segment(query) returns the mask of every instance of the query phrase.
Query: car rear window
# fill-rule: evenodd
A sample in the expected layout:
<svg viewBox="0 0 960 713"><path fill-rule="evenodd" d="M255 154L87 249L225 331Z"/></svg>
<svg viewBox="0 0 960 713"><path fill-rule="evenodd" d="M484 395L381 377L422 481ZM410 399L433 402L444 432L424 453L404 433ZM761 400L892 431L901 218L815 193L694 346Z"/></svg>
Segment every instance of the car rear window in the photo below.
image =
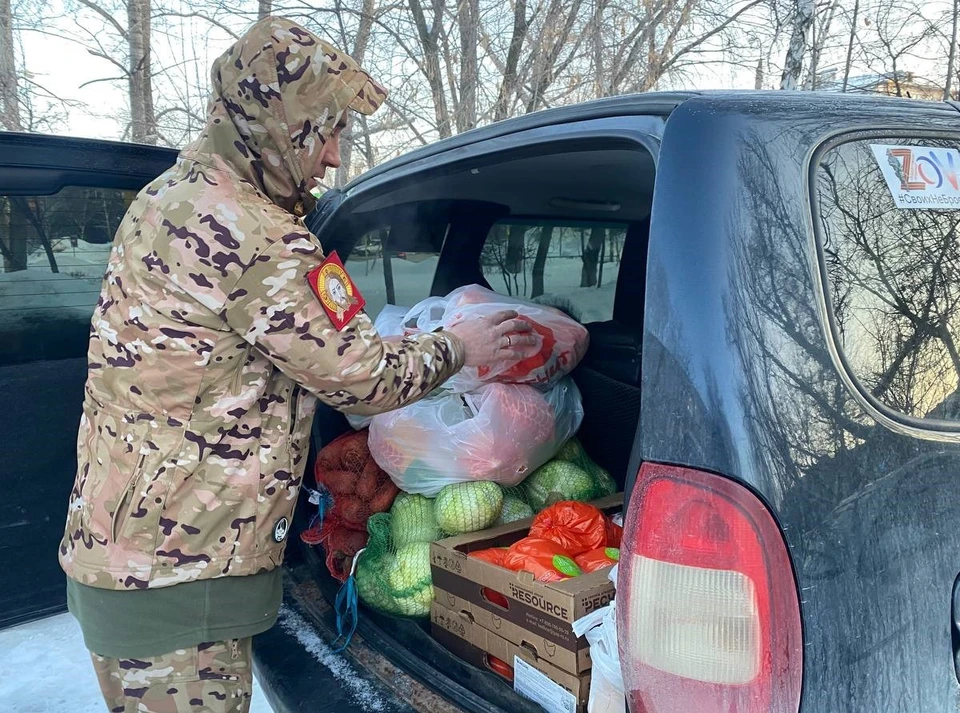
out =
<svg viewBox="0 0 960 713"><path fill-rule="evenodd" d="M84 354L91 319L115 233L136 192L111 188L66 186L56 194L41 196L0 194L0 364L38 358L60 358Z"/></svg>
<svg viewBox="0 0 960 713"><path fill-rule="evenodd" d="M826 151L816 169L815 206L834 334L848 368L860 385L877 403L914 419L960 421L960 279L960 150L960 139L894 137L865 139L840 144Z"/></svg>
<svg viewBox="0 0 960 713"><path fill-rule="evenodd" d="M497 222L489 231L481 256L482 273L492 289L503 294L517 296L560 307L583 323L604 321L612 319L615 291L627 226L621 224L557 222L547 220L530 219Z"/></svg>
<svg viewBox="0 0 960 713"><path fill-rule="evenodd" d="M400 231L396 226L386 225L364 233L353 248L346 264L351 276L366 301L366 312L374 319L387 304L411 307L429 296L447 227L446 223L440 225L404 225Z"/></svg>

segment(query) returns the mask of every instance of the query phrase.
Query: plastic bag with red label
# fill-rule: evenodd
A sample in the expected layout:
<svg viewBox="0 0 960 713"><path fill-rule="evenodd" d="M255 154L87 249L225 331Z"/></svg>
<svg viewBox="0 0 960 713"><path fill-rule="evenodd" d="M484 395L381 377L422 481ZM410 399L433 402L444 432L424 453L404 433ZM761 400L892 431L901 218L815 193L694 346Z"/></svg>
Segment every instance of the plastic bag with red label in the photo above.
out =
<svg viewBox="0 0 960 713"><path fill-rule="evenodd" d="M502 567L516 572L525 571L532 573L536 580L542 582L556 582L583 574L570 554L553 540L537 537L526 537L511 545L503 559Z"/></svg>
<svg viewBox="0 0 960 713"><path fill-rule="evenodd" d="M590 504L574 501L560 501L546 508L536 515L529 532L531 537L541 537L554 541L574 557L588 551L607 546L608 532L608 520L601 510Z"/></svg>
<svg viewBox="0 0 960 713"><path fill-rule="evenodd" d="M540 348L536 354L523 360L504 360L477 367L465 368L446 383L445 388L459 392L471 391L481 385L493 382L535 385L544 388L553 384L572 371L586 353L589 343L589 334L584 326L557 309L510 296L505 296L476 285L469 285L455 290L443 298L435 297L422 301L408 311L401 325L407 335L412 330L429 332L441 327L448 328L460 323L506 310L513 310L519 313L519 318L531 324Z"/></svg>
<svg viewBox="0 0 960 713"><path fill-rule="evenodd" d="M446 485L474 480L490 480L505 486L514 486L550 459L580 425L583 415L579 392L571 379L565 379L545 393L529 386L510 384L488 384L471 393L453 393L442 391L411 405L373 418L370 425L370 452L401 490L433 497Z"/></svg>
<svg viewBox="0 0 960 713"><path fill-rule="evenodd" d="M580 567L584 574L590 573L616 565L619 561L619 549L611 547L602 547L582 553L574 558L576 563Z"/></svg>

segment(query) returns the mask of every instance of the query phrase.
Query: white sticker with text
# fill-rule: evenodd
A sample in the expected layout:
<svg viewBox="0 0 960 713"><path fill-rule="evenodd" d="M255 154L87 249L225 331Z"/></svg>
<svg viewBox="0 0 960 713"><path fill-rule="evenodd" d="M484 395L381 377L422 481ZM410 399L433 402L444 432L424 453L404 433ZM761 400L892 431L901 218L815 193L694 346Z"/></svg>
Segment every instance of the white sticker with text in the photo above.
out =
<svg viewBox="0 0 960 713"><path fill-rule="evenodd" d="M960 209L960 153L957 149L914 146L903 146L871 144L871 148L882 172L897 207L903 209Z"/></svg>
<svg viewBox="0 0 960 713"><path fill-rule="evenodd" d="M514 688L517 693L539 704L549 713L576 713L577 701L576 697L571 693L518 656L514 657Z"/></svg>

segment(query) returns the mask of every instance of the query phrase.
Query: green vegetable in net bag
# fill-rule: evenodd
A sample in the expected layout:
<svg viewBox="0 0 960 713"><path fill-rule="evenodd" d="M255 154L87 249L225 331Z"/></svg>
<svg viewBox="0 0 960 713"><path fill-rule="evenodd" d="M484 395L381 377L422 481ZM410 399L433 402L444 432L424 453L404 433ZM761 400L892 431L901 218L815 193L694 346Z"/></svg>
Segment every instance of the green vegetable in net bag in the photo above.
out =
<svg viewBox="0 0 960 713"><path fill-rule="evenodd" d="M411 543L431 542L440 538L442 534L437 524L434 513L434 504L432 500L422 495L401 493L395 500L391 509L391 534L393 547L399 549Z"/></svg>
<svg viewBox="0 0 960 713"><path fill-rule="evenodd" d="M470 481L449 485L443 488L434 501L434 506L437 523L445 533L458 534L486 529L493 525L502 512L504 501L504 492L497 483L489 481Z"/></svg>
<svg viewBox="0 0 960 713"><path fill-rule="evenodd" d="M429 616L434 594L430 564L430 544L425 542L413 542L398 548L396 555L386 571L386 580L400 615L422 618Z"/></svg>
<svg viewBox="0 0 960 713"><path fill-rule="evenodd" d="M595 478L583 468L563 460L553 460L542 466L531 474L524 483L528 501L535 511L539 511L554 502L572 500L585 502L594 499L598 490Z"/></svg>
<svg viewBox="0 0 960 713"><path fill-rule="evenodd" d="M391 535L393 516L389 513L380 513L371 517L368 522L369 540L366 549L360 556L355 574L358 597L365 605L387 614L421 618L429 616L431 604L434 596L430 563L430 542L412 542L395 549Z"/></svg>
<svg viewBox="0 0 960 713"><path fill-rule="evenodd" d="M500 515L493 525L497 526L532 517L535 513L527 500L526 492L522 486L508 488L504 488L504 492L503 507Z"/></svg>

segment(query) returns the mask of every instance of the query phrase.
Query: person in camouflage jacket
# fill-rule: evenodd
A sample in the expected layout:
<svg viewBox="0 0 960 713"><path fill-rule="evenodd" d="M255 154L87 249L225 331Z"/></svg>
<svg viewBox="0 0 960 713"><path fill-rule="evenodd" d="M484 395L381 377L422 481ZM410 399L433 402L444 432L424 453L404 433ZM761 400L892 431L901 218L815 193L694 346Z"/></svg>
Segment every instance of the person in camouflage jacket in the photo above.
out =
<svg viewBox="0 0 960 713"><path fill-rule="evenodd" d="M118 230L91 325L89 369L78 439L78 469L58 558L67 576L85 585L114 590L157 588L203 579L254 574L280 566L307 455L309 431L317 401L353 414L373 414L401 407L423 397L466 364L528 354L534 347L528 325L509 312L449 331L383 341L363 311L339 326L308 284L307 274L326 260L321 246L301 220L314 206L310 191L326 167L339 165L338 138L346 112L374 113L387 93L350 58L291 21L269 17L261 21L214 63L207 124L200 138L181 152L174 166L139 192Z"/></svg>

